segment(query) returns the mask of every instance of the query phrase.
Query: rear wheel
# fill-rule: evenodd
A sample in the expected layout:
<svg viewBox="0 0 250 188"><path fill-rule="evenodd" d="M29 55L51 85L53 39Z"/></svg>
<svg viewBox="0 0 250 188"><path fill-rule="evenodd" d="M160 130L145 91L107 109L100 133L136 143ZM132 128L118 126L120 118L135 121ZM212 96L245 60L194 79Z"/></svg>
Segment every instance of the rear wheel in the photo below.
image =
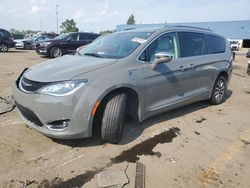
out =
<svg viewBox="0 0 250 188"><path fill-rule="evenodd" d="M24 49L27 50L31 50L32 48L31 44L27 43L24 45Z"/></svg>
<svg viewBox="0 0 250 188"><path fill-rule="evenodd" d="M210 100L211 104L217 105L222 103L225 99L227 89L226 82L226 78L223 76L219 76L215 83L211 99Z"/></svg>
<svg viewBox="0 0 250 188"><path fill-rule="evenodd" d="M4 43L1 43L0 46L0 52L7 52L8 50L8 45Z"/></svg>
<svg viewBox="0 0 250 188"><path fill-rule="evenodd" d="M50 52L50 56L53 58L56 58L62 56L62 50L58 47L53 47Z"/></svg>
<svg viewBox="0 0 250 188"><path fill-rule="evenodd" d="M110 97L108 101L104 110L104 112L102 120L101 135L102 139L106 142L113 143L118 143L120 140L122 136L124 120L125 116L126 102L127 96L124 92L120 94L115 94Z"/></svg>

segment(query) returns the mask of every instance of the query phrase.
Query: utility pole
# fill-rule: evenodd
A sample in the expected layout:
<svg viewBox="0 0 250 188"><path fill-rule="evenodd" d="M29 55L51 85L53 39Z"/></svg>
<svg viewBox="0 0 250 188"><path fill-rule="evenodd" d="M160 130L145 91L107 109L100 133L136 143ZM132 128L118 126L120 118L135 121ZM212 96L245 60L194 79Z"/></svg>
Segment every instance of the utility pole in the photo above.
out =
<svg viewBox="0 0 250 188"><path fill-rule="evenodd" d="M59 5L57 3L56 5L56 17L57 31L57 35L58 33L58 9Z"/></svg>

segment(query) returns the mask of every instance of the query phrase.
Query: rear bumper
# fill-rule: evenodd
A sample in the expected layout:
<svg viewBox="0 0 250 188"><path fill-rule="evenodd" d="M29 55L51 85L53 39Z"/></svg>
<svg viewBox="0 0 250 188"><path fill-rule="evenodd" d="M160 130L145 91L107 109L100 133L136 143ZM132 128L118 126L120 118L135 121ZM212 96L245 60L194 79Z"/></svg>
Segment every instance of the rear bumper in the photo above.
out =
<svg viewBox="0 0 250 188"><path fill-rule="evenodd" d="M9 44L9 48L14 48L15 47L15 43L14 42Z"/></svg>
<svg viewBox="0 0 250 188"><path fill-rule="evenodd" d="M24 49L24 44L22 43L16 43L15 46L16 49Z"/></svg>

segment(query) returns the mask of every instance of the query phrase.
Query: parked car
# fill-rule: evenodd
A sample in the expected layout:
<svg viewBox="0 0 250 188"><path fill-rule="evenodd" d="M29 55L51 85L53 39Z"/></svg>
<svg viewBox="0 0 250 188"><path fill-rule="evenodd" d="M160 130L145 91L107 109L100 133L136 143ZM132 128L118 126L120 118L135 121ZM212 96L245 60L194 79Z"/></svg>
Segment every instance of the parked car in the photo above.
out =
<svg viewBox="0 0 250 188"><path fill-rule="evenodd" d="M68 54L74 52L78 47L89 44L90 43L100 36L99 34L91 33L73 32L75 33L62 34L54 39L42 42L36 46L36 50L38 54L52 57L53 58L59 57L65 54Z"/></svg>
<svg viewBox="0 0 250 188"><path fill-rule="evenodd" d="M46 34L43 34L39 35L35 35L35 36L23 39L15 40L15 48L18 49L24 49L28 50L35 49L35 46L40 42L54 38L53 37L53 35Z"/></svg>
<svg viewBox="0 0 250 188"><path fill-rule="evenodd" d="M13 48L15 46L14 41L14 39L11 34L7 31L3 29L0 29L0 52L6 52L10 49L8 48Z"/></svg>
<svg viewBox="0 0 250 188"><path fill-rule="evenodd" d="M142 121L157 114L197 101L210 99L211 104L218 105L225 100L228 84L231 77L232 67L231 51L225 38L209 30L191 27L176 26L157 29L148 28L114 33L100 38L83 48L74 55L68 55L39 64L23 72L17 80L13 92L17 107L23 120L30 126L50 137L66 139L91 137L93 128L101 127L101 137L105 142L117 143L121 139L125 116L129 116L136 120Z"/></svg>
<svg viewBox="0 0 250 188"><path fill-rule="evenodd" d="M250 50L249 48L247 54L246 52L246 57L249 58L250 56Z"/></svg>
<svg viewBox="0 0 250 188"><path fill-rule="evenodd" d="M231 50L234 50L238 51L240 46L240 43L237 41L230 41L230 46Z"/></svg>

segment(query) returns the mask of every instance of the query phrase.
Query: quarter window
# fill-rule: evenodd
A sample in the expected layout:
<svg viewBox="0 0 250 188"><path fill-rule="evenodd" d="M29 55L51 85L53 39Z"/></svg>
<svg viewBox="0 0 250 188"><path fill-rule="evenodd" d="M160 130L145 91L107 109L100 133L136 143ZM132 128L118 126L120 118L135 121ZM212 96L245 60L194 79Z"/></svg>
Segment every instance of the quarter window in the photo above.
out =
<svg viewBox="0 0 250 188"><path fill-rule="evenodd" d="M200 33L186 32L179 32L178 35L180 44L181 52L181 57L185 57L198 56L207 54L207 47L205 38L204 34Z"/></svg>
<svg viewBox="0 0 250 188"><path fill-rule="evenodd" d="M226 43L225 45L225 40L221 37L216 36L212 35L206 35L208 44L209 54L222 53L226 52L225 51Z"/></svg>

